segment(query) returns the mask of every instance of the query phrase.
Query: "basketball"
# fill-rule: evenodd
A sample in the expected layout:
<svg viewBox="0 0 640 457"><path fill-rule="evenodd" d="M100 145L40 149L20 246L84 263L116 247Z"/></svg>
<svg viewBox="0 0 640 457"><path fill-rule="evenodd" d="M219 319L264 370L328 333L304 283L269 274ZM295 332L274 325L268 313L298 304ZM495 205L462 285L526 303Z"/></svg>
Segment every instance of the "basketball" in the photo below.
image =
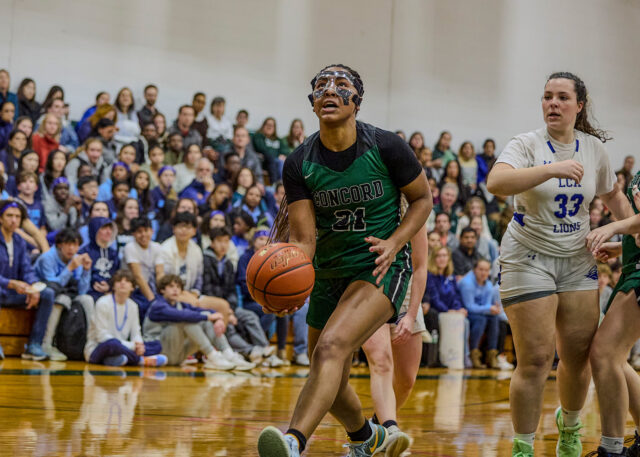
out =
<svg viewBox="0 0 640 457"><path fill-rule="evenodd" d="M311 261L302 250L290 243L274 243L266 246L255 253L252 257L247 268L247 286L250 293L256 302L268 309L276 312L302 306L313 289L315 278L315 273Z"/></svg>

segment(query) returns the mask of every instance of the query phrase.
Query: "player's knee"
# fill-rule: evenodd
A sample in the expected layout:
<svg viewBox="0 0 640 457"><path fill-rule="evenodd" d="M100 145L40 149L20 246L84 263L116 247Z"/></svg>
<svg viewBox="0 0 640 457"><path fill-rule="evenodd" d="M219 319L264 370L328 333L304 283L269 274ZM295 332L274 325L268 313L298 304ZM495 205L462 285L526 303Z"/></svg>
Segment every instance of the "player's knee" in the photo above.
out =
<svg viewBox="0 0 640 457"><path fill-rule="evenodd" d="M375 350L367 352L367 360L371 371L379 375L386 374L393 372L394 368L393 358L391 353L387 351L381 350Z"/></svg>
<svg viewBox="0 0 640 457"><path fill-rule="evenodd" d="M594 375L603 372L607 372L616 362L616 348L606 344L595 344L599 341L594 341L589 354L589 359Z"/></svg>
<svg viewBox="0 0 640 457"><path fill-rule="evenodd" d="M327 338L323 338L318 341L313 352L313 357L314 363L322 363L331 360L337 360L346 359L346 357L352 353L351 349L342 339L329 337Z"/></svg>
<svg viewBox="0 0 640 457"><path fill-rule="evenodd" d="M408 374L402 374L396 377L394 381L398 389L402 391L409 392L412 390L415 384L416 377L412 376Z"/></svg>
<svg viewBox="0 0 640 457"><path fill-rule="evenodd" d="M553 361L553 354L545 353L540 352L540 353L529 354L526 358L518 360L518 368L521 375L527 378L546 378L549 370Z"/></svg>

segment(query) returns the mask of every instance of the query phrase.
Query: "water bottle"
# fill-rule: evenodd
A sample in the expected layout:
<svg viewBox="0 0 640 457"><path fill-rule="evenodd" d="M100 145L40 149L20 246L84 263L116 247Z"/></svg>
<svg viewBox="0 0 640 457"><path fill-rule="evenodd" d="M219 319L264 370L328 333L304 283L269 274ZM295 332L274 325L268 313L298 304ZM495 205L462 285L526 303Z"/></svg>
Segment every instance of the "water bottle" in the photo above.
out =
<svg viewBox="0 0 640 457"><path fill-rule="evenodd" d="M439 334L437 329L433 329L431 332L432 344L438 344Z"/></svg>

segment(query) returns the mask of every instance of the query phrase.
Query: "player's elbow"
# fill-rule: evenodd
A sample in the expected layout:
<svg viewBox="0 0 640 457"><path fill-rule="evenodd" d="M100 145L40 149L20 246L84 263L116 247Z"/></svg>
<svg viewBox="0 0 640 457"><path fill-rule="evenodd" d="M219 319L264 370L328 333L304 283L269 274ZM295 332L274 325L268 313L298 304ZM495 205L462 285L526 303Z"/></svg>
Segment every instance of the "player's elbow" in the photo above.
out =
<svg viewBox="0 0 640 457"><path fill-rule="evenodd" d="M490 173L487 179L486 183L487 189L491 194L495 195L499 195L501 190L498 181L500 181L495 178L495 173Z"/></svg>

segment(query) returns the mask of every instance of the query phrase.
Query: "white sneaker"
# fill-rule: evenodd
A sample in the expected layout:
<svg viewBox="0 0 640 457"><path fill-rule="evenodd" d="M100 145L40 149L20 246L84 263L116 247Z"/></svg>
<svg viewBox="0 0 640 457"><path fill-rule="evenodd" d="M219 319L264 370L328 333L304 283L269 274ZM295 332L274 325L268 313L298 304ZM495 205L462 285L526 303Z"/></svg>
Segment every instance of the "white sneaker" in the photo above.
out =
<svg viewBox="0 0 640 457"><path fill-rule="evenodd" d="M247 371L253 369L256 365L253 363L246 361L243 356L236 352L233 352L225 354L225 358L230 362L234 364L235 366L234 370L243 371Z"/></svg>
<svg viewBox="0 0 640 457"><path fill-rule="evenodd" d="M68 359L66 355L60 351L54 346L50 345L43 345L43 349L49 356L49 360L54 361L65 361Z"/></svg>
<svg viewBox="0 0 640 457"><path fill-rule="evenodd" d="M203 368L206 369L225 371L233 370L235 368L235 364L226 359L223 354L219 352L215 352L208 356Z"/></svg>
<svg viewBox="0 0 640 457"><path fill-rule="evenodd" d="M263 348L262 356L266 359L270 357L276 353L277 347L272 345L270 345Z"/></svg>
<svg viewBox="0 0 640 457"><path fill-rule="evenodd" d="M271 355L271 356L267 358L262 362L262 366L264 367L268 367L275 368L283 366L286 363L275 355Z"/></svg>
<svg viewBox="0 0 640 457"><path fill-rule="evenodd" d="M249 355L249 360L253 363L257 364L261 363L263 358L264 348L260 346L254 346L251 351Z"/></svg>
<svg viewBox="0 0 640 457"><path fill-rule="evenodd" d="M508 362L505 355L503 354L497 355L498 367L501 370L512 370L514 369L514 365Z"/></svg>
<svg viewBox="0 0 640 457"><path fill-rule="evenodd" d="M310 361L307 354L305 353L299 353L301 354L296 354L294 358L294 363L297 365L304 366L308 366L310 365Z"/></svg>

